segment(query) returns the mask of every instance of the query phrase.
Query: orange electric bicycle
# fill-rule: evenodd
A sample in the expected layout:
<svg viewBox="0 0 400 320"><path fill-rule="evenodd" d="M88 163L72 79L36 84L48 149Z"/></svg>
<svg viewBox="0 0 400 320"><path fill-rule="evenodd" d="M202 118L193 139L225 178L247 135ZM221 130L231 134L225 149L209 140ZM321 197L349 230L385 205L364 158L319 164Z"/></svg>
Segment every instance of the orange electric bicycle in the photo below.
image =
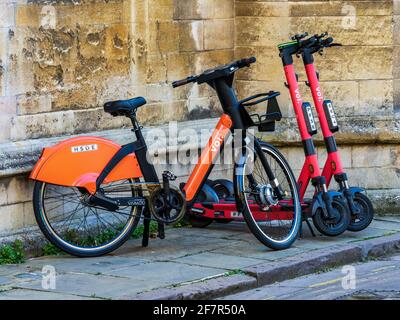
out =
<svg viewBox="0 0 400 320"><path fill-rule="evenodd" d="M104 110L114 116L126 116L130 118L136 138L134 142L121 146L109 140L97 137L85 136L69 139L49 148L44 148L41 155L30 176L35 182L33 200L35 216L40 228L49 241L62 250L74 255L86 257L107 254L120 246L131 236L142 218L144 226L143 246L147 245L150 219L158 221L158 236L164 239L164 224L177 223L186 213L199 218L211 210L226 219L228 214L232 220L245 221L257 239L270 248L277 249L286 249L296 240L301 222L301 209L295 177L283 156L272 146L255 138L246 129L256 126L261 131L274 131L275 123L281 116L276 99L278 92L269 92L238 101L233 85L234 73L256 61L254 57L237 61L173 83L174 88L193 82L208 84L216 91L223 109L223 113L187 182L179 189L170 183L176 178L170 171L163 171L161 182L152 163L148 161L148 149L136 116L136 110L147 102L141 96L129 100L108 102L104 106ZM234 195L231 199L227 197L218 202L210 200L207 196L207 179L222 148L232 133L235 163L233 177ZM245 108L268 100L266 114L250 115Z"/></svg>

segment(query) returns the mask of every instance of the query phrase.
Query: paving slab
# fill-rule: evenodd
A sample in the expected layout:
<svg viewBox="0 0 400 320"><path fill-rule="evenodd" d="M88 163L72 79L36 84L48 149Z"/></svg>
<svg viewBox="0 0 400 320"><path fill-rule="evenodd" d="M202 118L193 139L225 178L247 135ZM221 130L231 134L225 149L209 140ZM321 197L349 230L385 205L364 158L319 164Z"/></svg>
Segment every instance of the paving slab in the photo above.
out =
<svg viewBox="0 0 400 320"><path fill-rule="evenodd" d="M13 289L9 290L0 292L0 300L32 300L32 296L36 300L95 300L95 298L84 297L80 296L45 291L29 290L21 289Z"/></svg>
<svg viewBox="0 0 400 320"><path fill-rule="evenodd" d="M142 289L143 285L142 281L131 281L125 278L109 277L111 276L71 273L65 274L57 275L56 280L56 288L47 290L49 292L96 298L101 298L108 299L117 298L126 294L134 294L140 292ZM15 285L14 288L39 290L39 291L43 291L41 280L34 281Z"/></svg>
<svg viewBox="0 0 400 320"><path fill-rule="evenodd" d="M222 269L207 267L191 265L174 262L154 262L146 264L140 265L127 268L104 272L104 275L129 278L126 282L139 281L144 284L141 291L147 290L151 288L156 288L183 283L185 282L194 281L213 276L225 274L226 270Z"/></svg>
<svg viewBox="0 0 400 320"><path fill-rule="evenodd" d="M273 261L284 258L296 255L305 251L300 247L294 246L286 250L275 251L264 246L256 243L247 241L239 241L237 242L230 242L225 246L216 249L209 252L216 253L225 254L233 256L243 257L262 260Z"/></svg>
<svg viewBox="0 0 400 320"><path fill-rule="evenodd" d="M221 254L212 252L207 252L194 255L191 255L176 259L173 261L184 263L191 265L209 266L228 270L244 268L245 267L261 263L259 259L248 258L244 257L225 254Z"/></svg>
<svg viewBox="0 0 400 320"><path fill-rule="evenodd" d="M391 292L397 295L400 293L400 255L393 258L389 258L376 261L369 261L365 263L357 263L352 265L355 271L356 280L352 288L343 287L342 281L345 274L340 267L328 272L308 275L274 284L265 286L231 295L220 298L224 300L248 299L258 299L262 300L269 299L299 299L314 300L345 299L362 292L370 294L374 299L374 293L382 294Z"/></svg>
<svg viewBox="0 0 400 320"><path fill-rule="evenodd" d="M42 270L43 266L49 265L55 268L57 273L78 272L76 273L83 272L91 274L95 274L106 273L104 272L130 267L141 264L147 263L150 261L134 257L127 258L127 257L110 256L91 258L79 258L65 255L65 256L43 258L39 259L32 259L29 263L33 270Z"/></svg>

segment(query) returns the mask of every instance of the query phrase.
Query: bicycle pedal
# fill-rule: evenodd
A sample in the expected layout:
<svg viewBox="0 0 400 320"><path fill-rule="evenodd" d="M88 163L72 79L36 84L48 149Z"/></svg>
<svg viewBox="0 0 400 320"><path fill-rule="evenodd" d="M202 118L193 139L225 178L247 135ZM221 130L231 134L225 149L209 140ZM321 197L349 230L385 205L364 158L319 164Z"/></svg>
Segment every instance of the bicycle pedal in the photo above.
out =
<svg viewBox="0 0 400 320"><path fill-rule="evenodd" d="M172 173L173 172L168 171L164 171L162 175L163 177L164 178L165 178L170 181L173 181L177 179L177 176Z"/></svg>

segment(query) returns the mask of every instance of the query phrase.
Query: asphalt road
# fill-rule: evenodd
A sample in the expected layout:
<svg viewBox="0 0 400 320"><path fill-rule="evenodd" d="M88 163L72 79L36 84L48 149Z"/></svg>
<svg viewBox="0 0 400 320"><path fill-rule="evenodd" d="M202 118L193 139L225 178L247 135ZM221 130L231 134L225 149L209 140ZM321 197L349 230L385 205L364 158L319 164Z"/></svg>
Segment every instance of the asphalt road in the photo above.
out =
<svg viewBox="0 0 400 320"><path fill-rule="evenodd" d="M378 260L368 261L364 263L351 265L338 268L319 273L301 277L243 292L237 294L224 297L223 299L266 300L272 299L287 300L379 300L391 299L400 300L400 253L393 256Z"/></svg>

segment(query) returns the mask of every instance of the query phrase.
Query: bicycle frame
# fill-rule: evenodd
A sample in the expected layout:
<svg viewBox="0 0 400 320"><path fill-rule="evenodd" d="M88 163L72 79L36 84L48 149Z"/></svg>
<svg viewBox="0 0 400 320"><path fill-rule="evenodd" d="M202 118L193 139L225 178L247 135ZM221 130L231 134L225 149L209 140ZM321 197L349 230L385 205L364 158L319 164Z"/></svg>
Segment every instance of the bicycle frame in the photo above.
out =
<svg viewBox="0 0 400 320"><path fill-rule="evenodd" d="M207 178L213 166L213 163L217 156L220 152L226 139L229 135L231 130L232 125L232 121L227 114L223 114L217 124L207 144L203 150L197 164L196 165L183 189L186 197L186 201L190 202L195 199L204 182Z"/></svg>

